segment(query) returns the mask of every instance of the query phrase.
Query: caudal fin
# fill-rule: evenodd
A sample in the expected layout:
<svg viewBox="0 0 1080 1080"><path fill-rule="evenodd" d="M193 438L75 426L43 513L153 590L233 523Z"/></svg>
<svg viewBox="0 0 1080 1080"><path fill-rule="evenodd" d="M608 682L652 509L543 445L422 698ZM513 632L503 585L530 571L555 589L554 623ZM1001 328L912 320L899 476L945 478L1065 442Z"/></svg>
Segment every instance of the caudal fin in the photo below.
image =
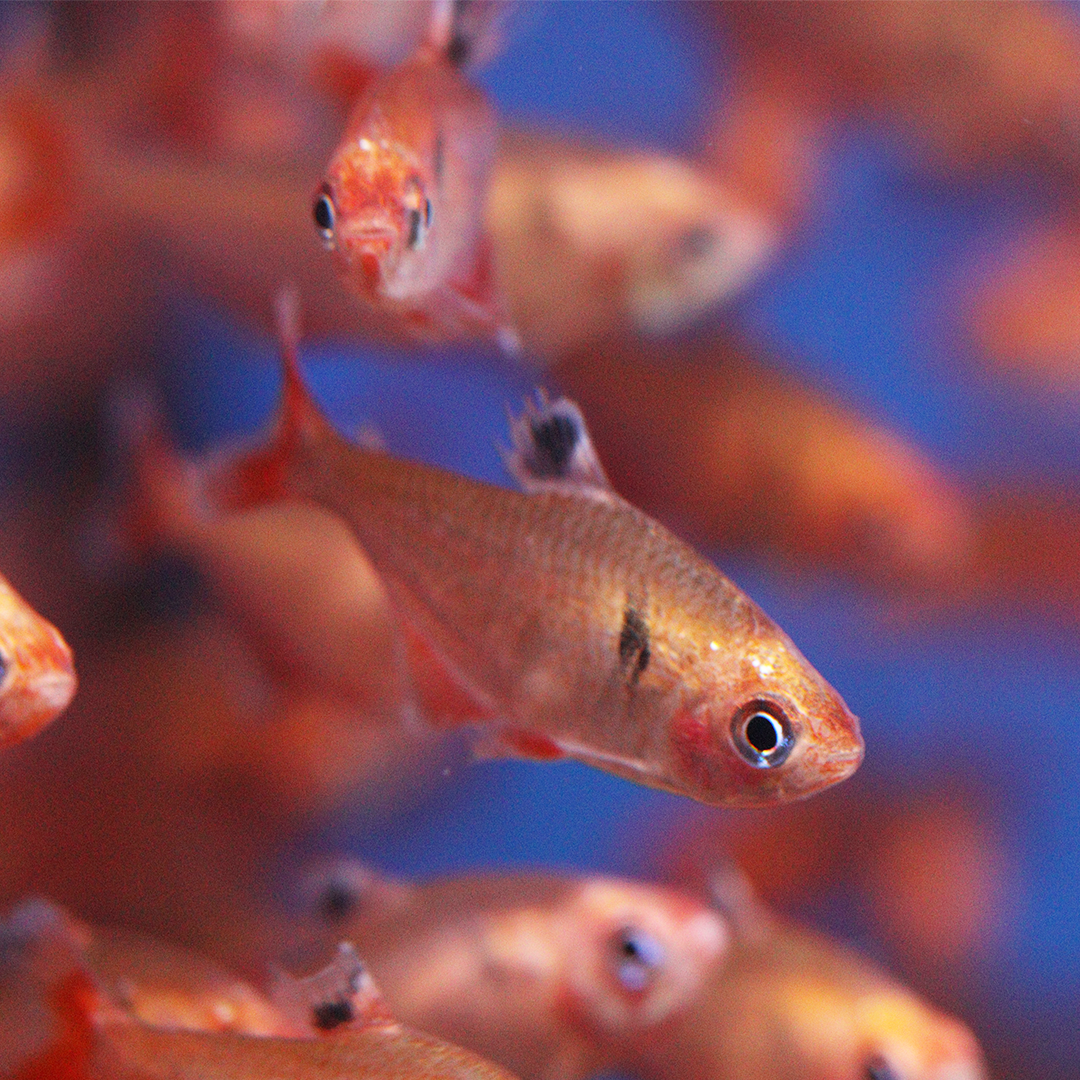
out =
<svg viewBox="0 0 1080 1080"><path fill-rule="evenodd" d="M333 429L311 398L299 369L298 348L300 333L299 304L295 287L282 287L275 301L276 320L282 360L283 382L281 403L268 440L260 447L233 459L218 475L208 482L207 493L218 508L243 509L278 500L288 495L288 474L290 465L302 447L331 433Z"/></svg>

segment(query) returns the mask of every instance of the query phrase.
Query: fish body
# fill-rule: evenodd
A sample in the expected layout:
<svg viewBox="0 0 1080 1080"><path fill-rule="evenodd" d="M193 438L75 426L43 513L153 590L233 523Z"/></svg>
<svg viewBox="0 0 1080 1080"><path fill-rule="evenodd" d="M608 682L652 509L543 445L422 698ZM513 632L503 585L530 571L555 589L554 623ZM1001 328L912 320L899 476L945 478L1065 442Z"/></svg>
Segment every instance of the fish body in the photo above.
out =
<svg viewBox="0 0 1080 1080"><path fill-rule="evenodd" d="M986 1080L980 1044L962 1022L935 1010L868 961L816 934L764 917L757 926L736 928L730 953L702 990L695 1008L679 1016L661 1036L647 1045L639 1074L652 1080L922 1080Z"/></svg>
<svg viewBox="0 0 1080 1080"><path fill-rule="evenodd" d="M726 920L701 899L677 890L608 877L523 873L459 877L413 885L383 878L359 864L341 861L309 879L307 927L320 954L339 936L353 941L381 987L392 1012L409 1023L466 1046L529 1079L576 1080L614 1069L634 1070L639 1045L691 1005L716 966L723 963L729 943Z"/></svg>
<svg viewBox="0 0 1080 1080"><path fill-rule="evenodd" d="M425 44L408 60L376 79L357 101L314 201L314 218L325 245L334 252L343 275L353 290L378 310L391 311L421 337L500 336L509 343L510 330L502 324L494 298L488 241L483 232L485 200L496 147L496 116L489 102L433 44Z"/></svg>
<svg viewBox="0 0 1080 1080"><path fill-rule="evenodd" d="M307 998L316 1023L294 1022L267 1003L258 1019L235 1017L231 1027L210 1013L168 1007L150 1024L145 1018L147 986L158 981L157 1001L161 1004L169 987L176 1000L221 984L223 976L210 964L149 939L120 934L97 935L45 901L24 903L0 928L0 1000L12 1006L0 1019L0 1074L15 1080L136 1080L196 1078L243 1080L282 1075L299 1080L376 1077L392 1080L421 1076L435 1080L512 1080L510 1074L467 1051L405 1027L390 1018L351 950L345 949L334 964L310 980L285 979L298 993L332 993L319 1009L314 997ZM27 1038L21 1031L29 1021L33 1030Z"/></svg>
<svg viewBox="0 0 1080 1080"><path fill-rule="evenodd" d="M536 477L525 494L355 446L337 434L311 403L295 365L295 340L286 329L285 401L276 444L237 460L218 482L218 499L238 505L288 496L314 502L344 518L379 574L406 630L475 704L475 718L495 722L501 749L542 760L570 756L639 782L719 804L760 805L805 796L852 773L863 756L857 720L779 628L713 565L607 487L577 410L568 402L517 427L519 441L535 443L515 459L520 474L552 464L557 475Z"/></svg>
<svg viewBox="0 0 1080 1080"><path fill-rule="evenodd" d="M30 737L58 716L69 704L77 687L71 651L58 631L27 604L4 578L0 575L0 746L11 745Z"/></svg>

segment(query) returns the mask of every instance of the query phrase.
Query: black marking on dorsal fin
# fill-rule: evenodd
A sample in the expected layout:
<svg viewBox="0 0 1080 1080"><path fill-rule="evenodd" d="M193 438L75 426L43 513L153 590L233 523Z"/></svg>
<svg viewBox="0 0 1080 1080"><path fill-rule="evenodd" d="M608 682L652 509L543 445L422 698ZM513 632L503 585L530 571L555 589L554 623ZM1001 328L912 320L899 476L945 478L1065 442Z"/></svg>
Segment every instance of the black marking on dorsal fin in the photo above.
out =
<svg viewBox="0 0 1080 1080"><path fill-rule="evenodd" d="M649 664L651 655L648 623L632 604L628 602L623 613L623 621L618 644L620 665L627 672L630 685L634 686Z"/></svg>
<svg viewBox="0 0 1080 1080"><path fill-rule="evenodd" d="M558 489L611 496L613 491L596 455L583 416L575 403L564 397L551 402L542 390L537 390L536 403L527 402L523 415L509 419L513 449L504 456L508 469L526 491Z"/></svg>
<svg viewBox="0 0 1080 1080"><path fill-rule="evenodd" d="M346 1025L358 1028L371 1023L388 1021L390 1017L379 991L350 943L342 942L334 959L328 966L308 977L298 978L279 971L273 994L274 1003L296 1022L319 1031L330 1031Z"/></svg>

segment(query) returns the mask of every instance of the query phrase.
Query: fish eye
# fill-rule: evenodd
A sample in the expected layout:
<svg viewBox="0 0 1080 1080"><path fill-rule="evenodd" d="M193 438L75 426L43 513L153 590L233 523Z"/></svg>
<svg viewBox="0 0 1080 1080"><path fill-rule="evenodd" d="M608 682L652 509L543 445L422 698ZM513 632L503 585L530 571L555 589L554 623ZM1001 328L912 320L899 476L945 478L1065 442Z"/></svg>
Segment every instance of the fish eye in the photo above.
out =
<svg viewBox="0 0 1080 1080"><path fill-rule="evenodd" d="M864 1080L901 1080L900 1076L883 1057L876 1055L867 1062L864 1073Z"/></svg>
<svg viewBox="0 0 1080 1080"><path fill-rule="evenodd" d="M626 990L638 993L646 989L665 958L665 949L655 937L636 928L623 927L611 939L617 979Z"/></svg>
<svg viewBox="0 0 1080 1080"><path fill-rule="evenodd" d="M791 725L782 709L772 702L754 701L740 709L732 722L732 735L736 748L746 761L757 768L773 768L783 763L790 751L794 742L794 735Z"/></svg>
<svg viewBox="0 0 1080 1080"><path fill-rule="evenodd" d="M328 247L332 247L334 240L335 214L333 202L328 187L324 184L313 206L313 218L323 240Z"/></svg>
<svg viewBox="0 0 1080 1080"><path fill-rule="evenodd" d="M319 894L317 903L318 911L324 921L331 923L340 922L353 913L358 904L359 899L354 889L350 888L347 883L339 879L333 879L326 884Z"/></svg>

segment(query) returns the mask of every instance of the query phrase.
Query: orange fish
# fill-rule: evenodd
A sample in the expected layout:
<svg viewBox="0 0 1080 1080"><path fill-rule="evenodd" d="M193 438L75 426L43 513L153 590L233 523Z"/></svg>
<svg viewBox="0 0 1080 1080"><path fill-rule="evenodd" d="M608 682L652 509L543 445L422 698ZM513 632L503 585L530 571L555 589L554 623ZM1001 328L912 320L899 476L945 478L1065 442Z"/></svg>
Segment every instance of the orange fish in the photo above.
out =
<svg viewBox="0 0 1080 1080"><path fill-rule="evenodd" d="M455 40L451 26L441 31L435 18L431 35L412 58L378 78L358 99L314 201L313 218L326 247L334 252L348 284L377 310L395 313L422 338L492 336L506 349L517 349L516 335L503 323L495 298L488 241L483 230L485 201L496 147L496 114L479 90L470 85L450 58Z"/></svg>
<svg viewBox="0 0 1080 1080"><path fill-rule="evenodd" d="M0 575L0 746L17 743L33 735L63 712L73 697L76 687L76 678L70 649L58 631L27 604L4 578Z"/></svg>
<svg viewBox="0 0 1080 1080"><path fill-rule="evenodd" d="M642 1041L652 1038L695 1001L715 967L723 962L729 942L726 920L701 900L678 890L600 876L573 877L542 873L469 876L413 885L384 878L358 863L342 861L308 879L309 925L320 952L341 935L354 942L382 988L391 1009L405 1021L466 1046L524 1077L575 1080L618 1068L635 1072Z"/></svg>
<svg viewBox="0 0 1080 1080"><path fill-rule="evenodd" d="M10 939L0 960L0 993L10 1008L0 1019L0 1073L11 1080L136 1080L196 1078L200 1080L255 1080L268 1076L288 1076L301 1080L359 1079L402 1080L421 1076L435 1080L512 1080L511 1075L464 1050L397 1024L386 1012L379 995L349 948L342 949L335 963L308 981L284 978L295 1002L304 1003L304 1022L295 1023L288 1035L152 1026L108 994L86 960L86 938L60 910L40 903L21 910L2 928ZM28 1023L38 1029L26 1039L18 1031Z"/></svg>
<svg viewBox="0 0 1080 1080"><path fill-rule="evenodd" d="M763 805L806 796L851 774L863 757L858 721L780 629L717 568L612 491L595 456L580 414L570 402L545 403L515 422L509 466L527 490L521 494L355 446L337 434L309 399L296 366L295 311L282 311L286 366L283 408L273 445L229 464L209 486L213 499L245 505L288 496L317 503L346 520L381 578L414 651L461 690L461 711L443 721L486 720L495 724L499 751L545 760L571 757L647 785L725 805Z"/></svg>
<svg viewBox="0 0 1080 1080"><path fill-rule="evenodd" d="M718 899L732 919L734 938L730 953L701 990L697 1008L684 1011L656 1038L645 1044L640 1075L651 1080L985 1080L986 1074L979 1043L963 1023L932 1008L871 963L816 934L773 920L757 907L740 878L726 880Z"/></svg>

